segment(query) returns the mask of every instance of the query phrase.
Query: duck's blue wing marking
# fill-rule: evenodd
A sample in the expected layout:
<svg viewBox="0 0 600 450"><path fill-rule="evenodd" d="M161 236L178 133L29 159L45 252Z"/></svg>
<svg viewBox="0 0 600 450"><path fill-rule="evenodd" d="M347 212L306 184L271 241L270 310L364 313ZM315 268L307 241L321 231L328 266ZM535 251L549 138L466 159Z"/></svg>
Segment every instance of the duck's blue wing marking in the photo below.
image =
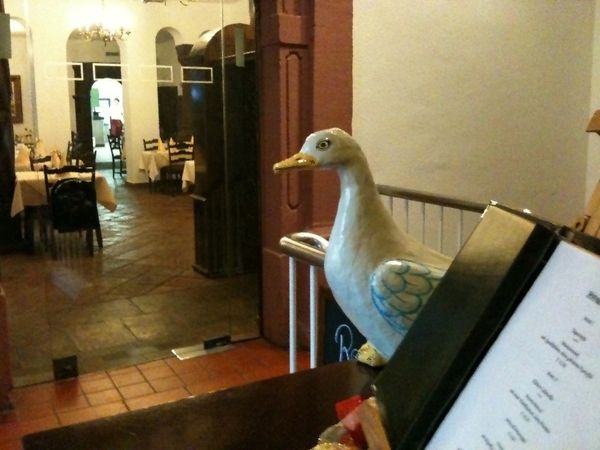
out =
<svg viewBox="0 0 600 450"><path fill-rule="evenodd" d="M370 278L370 288L372 301L380 314L398 333L405 335L412 323L443 276L446 271L409 260L390 260L380 264Z"/></svg>

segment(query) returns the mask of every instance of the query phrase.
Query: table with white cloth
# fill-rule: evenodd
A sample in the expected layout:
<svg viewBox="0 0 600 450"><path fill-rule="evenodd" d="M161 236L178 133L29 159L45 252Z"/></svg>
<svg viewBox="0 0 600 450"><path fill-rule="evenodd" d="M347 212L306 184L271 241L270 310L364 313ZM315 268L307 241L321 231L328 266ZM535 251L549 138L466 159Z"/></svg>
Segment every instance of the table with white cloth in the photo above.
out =
<svg viewBox="0 0 600 450"><path fill-rule="evenodd" d="M26 171L15 173L15 188L12 201L11 210L11 218L25 210L25 207L32 206L32 207L47 205L47 200L44 173L43 171ZM113 192L104 176L97 171L95 177L95 182L97 202L110 211L114 211L117 206L115 197ZM67 173L59 175L61 179L70 178L90 179L91 175L78 173ZM57 175L50 175L49 180L57 180Z"/></svg>
<svg viewBox="0 0 600 450"><path fill-rule="evenodd" d="M195 162L192 160L186 161L184 165L181 180L182 178L182 191L185 192L189 190L191 186L195 184Z"/></svg>
<svg viewBox="0 0 600 450"><path fill-rule="evenodd" d="M169 165L169 154L165 151L154 150L156 151L143 151L139 160L139 170L144 171L149 179L153 182L158 180L160 177L160 169Z"/></svg>
<svg viewBox="0 0 600 450"><path fill-rule="evenodd" d="M24 230L25 238L24 243L27 250L33 253L34 247L34 224L37 220L39 208L47 204L45 180L43 171L26 171L15 173L15 188L12 201L11 210L11 218L21 214L24 225ZM110 211L114 211L117 206L115 196L106 179L102 174L96 172L95 179L96 196L97 202ZM80 173L64 173L59 176L55 175L50 175L48 180L55 181L58 179L73 178L78 178L84 180L92 178L90 174Z"/></svg>

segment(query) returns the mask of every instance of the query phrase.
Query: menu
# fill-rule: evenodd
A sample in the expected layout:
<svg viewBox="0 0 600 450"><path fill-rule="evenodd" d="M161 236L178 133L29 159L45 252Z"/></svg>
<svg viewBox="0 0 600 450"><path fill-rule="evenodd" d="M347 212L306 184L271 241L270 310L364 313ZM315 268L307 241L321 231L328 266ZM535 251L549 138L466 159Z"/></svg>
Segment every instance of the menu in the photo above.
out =
<svg viewBox="0 0 600 450"><path fill-rule="evenodd" d="M427 445L428 449L453 449L460 450L483 449L503 450L514 449L582 449L599 448L600 438L600 256L564 241L559 244L542 271L474 373Z"/></svg>

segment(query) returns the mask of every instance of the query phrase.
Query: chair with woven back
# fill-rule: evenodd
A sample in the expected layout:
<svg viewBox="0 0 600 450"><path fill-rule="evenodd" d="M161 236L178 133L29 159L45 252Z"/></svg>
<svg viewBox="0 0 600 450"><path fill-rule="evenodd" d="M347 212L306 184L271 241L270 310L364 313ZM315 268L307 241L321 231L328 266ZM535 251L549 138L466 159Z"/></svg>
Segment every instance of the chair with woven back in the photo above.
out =
<svg viewBox="0 0 600 450"><path fill-rule="evenodd" d="M29 161L30 159L30 169L33 171L38 170L42 170L43 167L50 166L51 164L51 155L47 155L41 156L36 157L33 152L30 152Z"/></svg>
<svg viewBox="0 0 600 450"><path fill-rule="evenodd" d="M112 174L114 179L116 170L118 163L119 175L121 176L126 173L126 169L123 164L124 160L123 153L123 138L120 136L113 136L109 134L107 137L111 153L112 161Z"/></svg>
<svg viewBox="0 0 600 450"><path fill-rule="evenodd" d="M85 230L87 248L90 255L93 255L93 234L95 230L97 243L99 248L103 247L102 235L96 199L95 178L95 165L76 165L53 169L44 166L44 177L49 210L50 236L52 256L56 258L57 254L55 231L61 234L76 232L80 235Z"/></svg>

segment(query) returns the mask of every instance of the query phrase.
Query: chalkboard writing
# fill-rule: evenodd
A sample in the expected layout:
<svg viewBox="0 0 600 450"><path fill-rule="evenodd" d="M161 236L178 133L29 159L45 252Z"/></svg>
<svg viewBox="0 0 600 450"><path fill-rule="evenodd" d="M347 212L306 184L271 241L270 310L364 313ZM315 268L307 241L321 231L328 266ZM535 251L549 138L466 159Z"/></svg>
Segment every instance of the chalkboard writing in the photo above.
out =
<svg viewBox="0 0 600 450"><path fill-rule="evenodd" d="M356 328L346 316L332 297L325 298L325 321L324 344L324 363L340 362L356 358L356 354L358 350L366 341L364 337Z"/></svg>

